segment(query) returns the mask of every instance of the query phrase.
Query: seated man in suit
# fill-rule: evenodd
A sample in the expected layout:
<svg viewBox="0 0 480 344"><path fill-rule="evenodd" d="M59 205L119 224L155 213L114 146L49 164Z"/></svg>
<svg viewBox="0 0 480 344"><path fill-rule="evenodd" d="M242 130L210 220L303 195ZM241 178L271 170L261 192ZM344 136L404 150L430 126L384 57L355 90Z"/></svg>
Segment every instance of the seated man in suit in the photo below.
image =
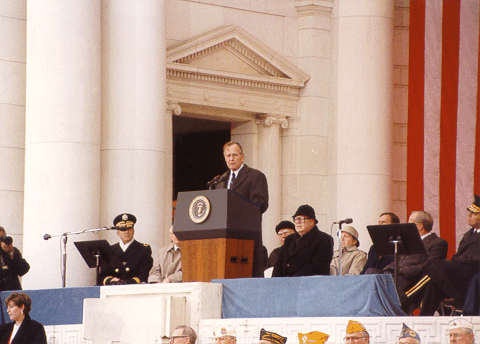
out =
<svg viewBox="0 0 480 344"><path fill-rule="evenodd" d="M158 253L148 277L148 283L175 283L182 282L183 277L181 259L180 242L173 232L173 224L169 230L171 243L161 248Z"/></svg>
<svg viewBox="0 0 480 344"><path fill-rule="evenodd" d="M275 229L279 239L281 246L274 249L270 254L268 258L267 263L265 269L273 267L278 260L281 248L284 244L286 237L296 232L295 230L295 226L292 222L288 221L281 221L276 227Z"/></svg>
<svg viewBox="0 0 480 344"><path fill-rule="evenodd" d="M149 272L152 267L153 263L151 247L147 244L142 244L134 239L134 225L137 220L135 216L131 214L124 213L116 216L113 222L114 226L118 228L117 233L120 239L119 243L115 244L111 246L114 252L118 257L122 265L115 267L109 267L101 270L101 280L104 285L133 284L147 283Z"/></svg>
<svg viewBox="0 0 480 344"><path fill-rule="evenodd" d="M297 233L291 234L286 238L277 262L274 267L272 277L312 276L315 275L329 275L330 271L330 263L332 259L333 251L333 238L329 235L320 231L316 225L318 222L316 218L314 209L308 205L302 205L298 209L293 217Z"/></svg>
<svg viewBox="0 0 480 344"><path fill-rule="evenodd" d="M464 234L456 253L451 260L429 261L424 267L424 271L428 275L417 284L418 288L425 286L425 291L422 302L422 308L420 314L430 316L434 314L442 300L446 298L452 298L461 303L464 303L469 283L475 274L480 273L480 197L475 194L475 199L472 205L467 208L468 212L467 224L472 227Z"/></svg>
<svg viewBox="0 0 480 344"><path fill-rule="evenodd" d="M369 274L382 273L382 270L388 265L393 262L393 256L378 256L378 255L373 245L372 245L369 250L366 263L361 273L362 274ZM378 221L379 225L384 225L389 224L400 223L399 217L395 214L390 212L386 212L381 214Z"/></svg>
<svg viewBox="0 0 480 344"><path fill-rule="evenodd" d="M410 216L408 222L415 224L426 250L426 254L421 254L403 255L399 257L397 276L397 290L403 311L409 315L414 309L416 302L421 300L421 293L418 293L408 298L405 292L418 282L424 276L423 267L427 262L446 259L448 248L448 242L438 236L432 231L433 227L433 218L427 211L413 211ZM394 262L384 269L387 272L393 273L394 269Z"/></svg>

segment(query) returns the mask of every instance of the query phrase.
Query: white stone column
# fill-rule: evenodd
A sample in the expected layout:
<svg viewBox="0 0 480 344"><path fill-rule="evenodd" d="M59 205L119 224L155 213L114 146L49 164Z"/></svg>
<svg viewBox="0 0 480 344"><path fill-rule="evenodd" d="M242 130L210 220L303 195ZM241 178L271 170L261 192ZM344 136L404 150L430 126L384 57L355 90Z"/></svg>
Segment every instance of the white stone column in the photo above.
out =
<svg viewBox="0 0 480 344"><path fill-rule="evenodd" d="M26 33L26 0L16 1L3 2L0 9L0 126L2 133L0 137L0 158L2 165L0 172L0 225L6 229L8 235L14 239L14 246L22 250L23 244L23 217L24 195L24 171L25 145L24 141L25 127L25 113Z"/></svg>
<svg viewBox="0 0 480 344"><path fill-rule="evenodd" d="M275 248L279 246L279 242L275 231L275 227L280 220L281 215L282 195L282 188L281 173L282 169L281 158L282 154L281 133L281 128L287 128L288 124L287 120L274 115L267 115L263 116L259 116L256 122L259 126L258 135L258 169L266 175L269 189L269 206L262 219L262 227L263 245L267 247L269 253Z"/></svg>
<svg viewBox="0 0 480 344"><path fill-rule="evenodd" d="M377 223L379 214L392 208L392 172L391 168L392 154L392 96L393 88L392 77L393 65L392 52L393 46L394 4L393 0L343 0L335 1L332 15L335 35L334 39L336 59L336 65L334 69L335 80L333 90L336 100L335 123L331 128L335 134L336 148L333 159L335 168L334 174L336 182L336 220L350 217L354 219L353 225L360 233L361 248L367 250L371 241L365 226Z"/></svg>
<svg viewBox="0 0 480 344"><path fill-rule="evenodd" d="M137 218L135 238L156 248L162 244L166 222L170 221L171 212L165 213L165 192L170 189L165 186L165 129L166 106L165 99L166 87L165 1L151 0L114 0L102 2L102 141L101 222L111 224L114 217L120 213L127 212L134 214ZM112 243L119 240L114 232L110 232L107 239Z"/></svg>
<svg viewBox="0 0 480 344"><path fill-rule="evenodd" d="M300 205L309 203L315 210L319 229L328 233L330 228L326 223L327 207L329 200L327 192L327 177L328 127L327 123L330 107L330 97L328 87L330 81L331 17L332 1L323 1L294 0L298 14L299 30L299 68L311 77L301 91L301 97L298 104L297 118L289 121L291 125L285 132L283 143L284 155L283 163L284 177L284 195L288 195L283 202L284 213L282 217L289 220Z"/></svg>
<svg viewBox="0 0 480 344"><path fill-rule="evenodd" d="M60 238L53 238L48 241L43 240L44 234L58 235L64 233L99 228L100 152L100 1L65 0L29 0L27 11L27 67L26 88L25 183L24 256L32 267L23 279L23 288L30 289L62 287L61 269ZM82 234L69 237L67 244L67 264L66 283L67 287L90 285L94 284L93 271L89 269L75 247L73 242L92 239L93 235Z"/></svg>

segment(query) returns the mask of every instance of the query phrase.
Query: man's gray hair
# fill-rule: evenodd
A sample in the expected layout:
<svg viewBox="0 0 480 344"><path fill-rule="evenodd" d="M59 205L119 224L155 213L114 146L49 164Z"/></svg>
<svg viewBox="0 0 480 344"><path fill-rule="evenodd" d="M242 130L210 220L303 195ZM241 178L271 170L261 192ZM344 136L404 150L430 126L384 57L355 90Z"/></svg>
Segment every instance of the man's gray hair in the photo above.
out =
<svg viewBox="0 0 480 344"><path fill-rule="evenodd" d="M180 329L182 329L182 335L185 336L189 337L190 341L190 344L195 344L197 336L195 331L191 327L184 325L180 325L176 327L175 326L175 330Z"/></svg>
<svg viewBox="0 0 480 344"><path fill-rule="evenodd" d="M432 230L433 226L433 219L429 212L423 211L412 211L411 215L415 215L415 219L414 222L417 223L422 223L426 231L429 232Z"/></svg>

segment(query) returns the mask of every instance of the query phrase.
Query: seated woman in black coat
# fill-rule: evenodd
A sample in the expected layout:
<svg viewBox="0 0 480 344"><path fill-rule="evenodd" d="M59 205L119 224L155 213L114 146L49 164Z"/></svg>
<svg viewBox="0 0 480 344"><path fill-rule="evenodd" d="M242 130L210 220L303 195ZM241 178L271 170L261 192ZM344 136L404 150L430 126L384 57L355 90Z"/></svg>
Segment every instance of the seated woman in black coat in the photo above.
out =
<svg viewBox="0 0 480 344"><path fill-rule="evenodd" d="M46 344L47 342L45 330L42 324L30 318L29 313L31 309L31 299L27 294L23 293L13 292L7 298L5 302L7 306L7 311L12 322L0 326L0 344L23 344L27 343L32 344Z"/></svg>

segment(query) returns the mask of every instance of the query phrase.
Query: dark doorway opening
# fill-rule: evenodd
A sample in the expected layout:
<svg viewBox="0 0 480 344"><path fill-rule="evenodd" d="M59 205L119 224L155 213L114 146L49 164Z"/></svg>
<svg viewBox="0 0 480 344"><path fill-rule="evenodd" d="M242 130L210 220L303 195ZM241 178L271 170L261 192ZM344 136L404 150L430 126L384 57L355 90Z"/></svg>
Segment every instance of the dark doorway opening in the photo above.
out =
<svg viewBox="0 0 480 344"><path fill-rule="evenodd" d="M231 134L229 122L209 120L179 116L173 116L173 191L175 199L179 192L187 191L206 190L206 183L216 176L226 171L226 165L223 157L222 150L223 145L230 140Z"/></svg>

